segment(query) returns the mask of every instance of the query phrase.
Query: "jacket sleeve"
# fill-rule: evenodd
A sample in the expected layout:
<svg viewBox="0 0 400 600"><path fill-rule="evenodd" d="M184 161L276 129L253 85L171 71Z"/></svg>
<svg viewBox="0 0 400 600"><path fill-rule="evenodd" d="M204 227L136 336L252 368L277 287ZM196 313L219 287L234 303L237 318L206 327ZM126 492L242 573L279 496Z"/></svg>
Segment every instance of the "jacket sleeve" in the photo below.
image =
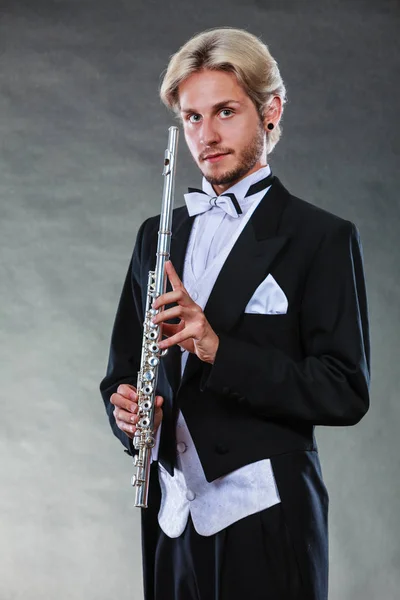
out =
<svg viewBox="0 0 400 600"><path fill-rule="evenodd" d="M110 403L111 396L122 382L136 386L137 382L137 374L140 368L144 311L142 303L140 275L141 253L143 242L143 231L147 221L144 221L138 232L135 246L123 287L113 327L106 375L99 385L112 430L124 445L130 455L135 453L132 440L122 431L117 426L113 413L114 405Z"/></svg>
<svg viewBox="0 0 400 600"><path fill-rule="evenodd" d="M325 236L312 262L307 278L299 316L300 334L305 357L297 362L272 345L260 347L224 334L220 334L220 341L214 364L205 369L201 388L223 393L228 389L234 391L234 396L251 407L253 411L265 418L299 420L318 425L352 425L357 423L369 409L370 353L366 291L363 269L362 247L356 226L347 221L341 221L335 230Z"/></svg>

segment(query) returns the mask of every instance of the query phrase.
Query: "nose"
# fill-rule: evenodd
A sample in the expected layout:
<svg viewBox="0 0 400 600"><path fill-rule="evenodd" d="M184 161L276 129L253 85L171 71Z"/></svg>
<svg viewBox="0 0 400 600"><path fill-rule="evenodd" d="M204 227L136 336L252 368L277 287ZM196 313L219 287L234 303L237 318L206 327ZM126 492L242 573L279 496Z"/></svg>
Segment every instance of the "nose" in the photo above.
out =
<svg viewBox="0 0 400 600"><path fill-rule="evenodd" d="M219 143L221 139L217 129L213 120L203 117L200 133L200 143L204 145L205 147L214 145Z"/></svg>

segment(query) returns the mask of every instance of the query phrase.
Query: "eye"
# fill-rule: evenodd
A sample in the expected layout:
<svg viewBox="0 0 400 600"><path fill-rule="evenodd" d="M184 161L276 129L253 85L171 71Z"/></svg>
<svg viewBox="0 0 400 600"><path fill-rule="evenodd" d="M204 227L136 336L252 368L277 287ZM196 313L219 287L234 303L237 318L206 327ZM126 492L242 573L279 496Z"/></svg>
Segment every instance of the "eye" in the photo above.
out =
<svg viewBox="0 0 400 600"><path fill-rule="evenodd" d="M230 117L233 113L234 112L230 109L223 109L220 114L225 118ZM230 114L225 114L228 113Z"/></svg>
<svg viewBox="0 0 400 600"><path fill-rule="evenodd" d="M198 123L200 119L200 115L198 114L190 114L189 116L188 114L187 120L191 123Z"/></svg>

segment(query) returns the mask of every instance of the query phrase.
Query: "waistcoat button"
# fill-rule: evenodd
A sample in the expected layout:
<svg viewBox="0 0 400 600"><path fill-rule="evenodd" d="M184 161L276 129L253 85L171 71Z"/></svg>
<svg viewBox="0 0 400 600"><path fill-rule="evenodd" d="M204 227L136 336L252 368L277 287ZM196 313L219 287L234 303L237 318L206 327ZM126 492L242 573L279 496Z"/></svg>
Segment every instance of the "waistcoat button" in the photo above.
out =
<svg viewBox="0 0 400 600"><path fill-rule="evenodd" d="M188 489L186 493L186 497L189 501L193 501L196 497L196 495L194 491Z"/></svg>
<svg viewBox="0 0 400 600"><path fill-rule="evenodd" d="M187 446L185 442L180 442L178 443L177 444L177 449L178 453L182 454L183 453L187 450Z"/></svg>

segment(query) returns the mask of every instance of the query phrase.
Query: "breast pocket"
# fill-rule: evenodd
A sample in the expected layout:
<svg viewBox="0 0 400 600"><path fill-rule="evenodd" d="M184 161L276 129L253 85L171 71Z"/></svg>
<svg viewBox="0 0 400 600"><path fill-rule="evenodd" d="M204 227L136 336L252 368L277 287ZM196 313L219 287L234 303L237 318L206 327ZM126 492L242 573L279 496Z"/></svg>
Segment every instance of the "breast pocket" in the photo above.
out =
<svg viewBox="0 0 400 600"><path fill-rule="evenodd" d="M257 288L248 303L245 309L245 314L255 314L266 315L285 314L288 310L288 301L284 292L272 275L268 273L268 275Z"/></svg>

